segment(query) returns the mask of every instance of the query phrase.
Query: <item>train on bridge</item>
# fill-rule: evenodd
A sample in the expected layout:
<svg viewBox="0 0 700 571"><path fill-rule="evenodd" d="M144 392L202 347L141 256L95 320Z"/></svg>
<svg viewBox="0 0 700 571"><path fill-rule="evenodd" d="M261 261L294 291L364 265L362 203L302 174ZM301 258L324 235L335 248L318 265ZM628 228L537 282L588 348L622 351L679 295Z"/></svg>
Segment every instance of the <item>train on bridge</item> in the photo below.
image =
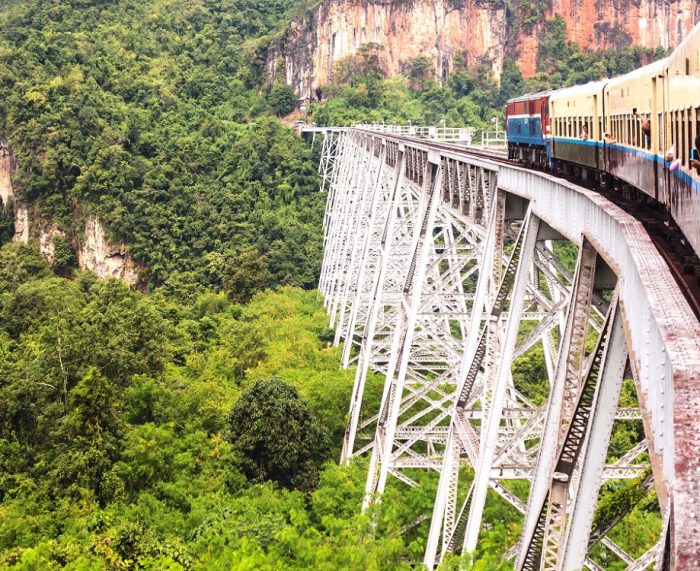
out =
<svg viewBox="0 0 700 571"><path fill-rule="evenodd" d="M641 200L652 201L671 215L696 254L700 254L700 26L698 24L670 56L622 76L572 87L529 94L509 100L506 106L506 125L509 158L527 165L569 175L606 187L614 186L635 189Z"/></svg>

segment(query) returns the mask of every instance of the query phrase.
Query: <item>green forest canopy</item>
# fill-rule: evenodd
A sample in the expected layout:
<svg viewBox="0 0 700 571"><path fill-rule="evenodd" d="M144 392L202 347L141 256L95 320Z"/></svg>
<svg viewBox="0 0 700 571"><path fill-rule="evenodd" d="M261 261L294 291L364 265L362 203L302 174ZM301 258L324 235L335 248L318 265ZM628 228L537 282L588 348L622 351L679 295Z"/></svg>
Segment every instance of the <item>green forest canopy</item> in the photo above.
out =
<svg viewBox="0 0 700 571"><path fill-rule="evenodd" d="M277 90L269 102L261 88L260 57L256 38L271 31L292 2L274 1L261 3L248 0L68 1L26 0L2 9L0 18L0 135L8 141L20 168L14 178L19 197L31 204L35 216L54 221L68 234L80 232L86 216L95 214L115 241L126 244L131 254L148 269L145 278L152 286L185 281L221 289L231 267L237 267L253 251L266 287L279 283L313 287L319 262L320 216L324 198L317 192L316 161L311 150L277 121L265 115L285 104Z"/></svg>

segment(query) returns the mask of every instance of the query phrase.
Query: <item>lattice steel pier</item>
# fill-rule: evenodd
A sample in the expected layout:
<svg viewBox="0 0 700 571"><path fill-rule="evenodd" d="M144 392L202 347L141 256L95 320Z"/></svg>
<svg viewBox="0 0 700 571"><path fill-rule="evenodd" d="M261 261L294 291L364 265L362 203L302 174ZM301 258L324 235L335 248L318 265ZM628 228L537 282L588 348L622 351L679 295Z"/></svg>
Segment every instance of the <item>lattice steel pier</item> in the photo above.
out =
<svg viewBox="0 0 700 571"><path fill-rule="evenodd" d="M390 477L415 487L417 470L432 470L440 475L423 563L431 569L449 553L472 552L478 547L487 492L496 493L523 515L521 539L504 554L521 570L601 569L590 550L599 545L631 569L700 570L700 326L641 224L599 195L547 175L530 171L449 145L358 129L332 129L324 139L320 169L328 199L325 221L325 255L319 286L336 333L335 344L343 343L342 366L357 368L342 456L344 461L360 453L370 456L364 507L380 499ZM655 488L664 525L657 542L644 554L633 556L614 541L612 531L634 505L593 522L598 495L604 481L633 479L641 494ZM546 372L540 399L522 389L517 360L535 351ZM617 422L642 422L645 437L624 450L608 448ZM385 375L383 394L378 410L367 410L362 401L369 372ZM638 401L623 406L619 399L633 387ZM529 481L527 498L512 485L513 480ZM472 467L475 477L460 482L464 464Z"/></svg>

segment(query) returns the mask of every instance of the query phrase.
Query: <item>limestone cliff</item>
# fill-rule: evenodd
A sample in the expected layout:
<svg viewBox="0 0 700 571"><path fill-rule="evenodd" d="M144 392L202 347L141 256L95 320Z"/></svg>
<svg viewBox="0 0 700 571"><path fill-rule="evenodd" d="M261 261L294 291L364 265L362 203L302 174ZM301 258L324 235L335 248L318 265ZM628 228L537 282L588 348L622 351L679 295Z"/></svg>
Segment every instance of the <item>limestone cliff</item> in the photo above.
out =
<svg viewBox="0 0 700 571"><path fill-rule="evenodd" d="M271 46L268 56L268 73L271 80L282 70L300 97L318 99L318 89L331 81L334 63L355 52L363 44L374 42L384 46L385 71L389 76L403 71L413 58L423 55L431 57L439 74L445 77L452 68L456 53L467 51L471 63L488 60L499 75L505 55L515 58L525 76L533 75L535 68L539 32L545 19L559 14L566 21L568 37L587 49L603 49L631 43L645 47L674 47L700 18L700 2L694 0L512 0L512 9L507 13L503 0L325 0L312 11L293 20L284 38L278 40ZM523 25L525 13L531 14L527 25ZM533 7L540 11L532 19Z"/></svg>
<svg viewBox="0 0 700 571"><path fill-rule="evenodd" d="M132 285L138 285L140 281L139 276L140 265L133 260L122 245L114 245L106 238L103 227L95 217L88 217L84 224L81 239L73 233L69 238L77 251L79 268L91 270L101 278L117 277ZM13 158L4 141L0 140L0 197L3 209L12 204L14 208L14 232L13 241L26 243L33 239L38 243L40 252L51 265L54 261L56 237L66 238L66 233L60 229L55 222L43 219L29 206L16 196L12 182Z"/></svg>
<svg viewBox="0 0 700 571"><path fill-rule="evenodd" d="M11 179L12 163L12 157L4 141L0 140L0 199L2 202L2 207L6 208L13 202L15 197Z"/></svg>
<svg viewBox="0 0 700 571"><path fill-rule="evenodd" d="M124 245L115 245L106 238L104 230L100 222L95 217L88 217L80 238L72 235L71 240L77 253L78 267L94 272L99 278L115 277L123 280L131 285L140 285L139 272L141 268L125 250ZM31 238L38 242L40 252L49 263L53 265L55 250L55 238L60 237L65 238L66 234L54 223L38 219L30 214L30 209L23 202L17 202L15 210L15 232L13 240L17 242L28 242Z"/></svg>
<svg viewBox="0 0 700 571"><path fill-rule="evenodd" d="M89 217L86 222L84 232L78 248L78 262L80 267L91 270L101 278L115 277L123 280L132 285L136 285L139 281L139 266L126 252L124 247L112 244L106 239L103 227L98 220L93 217Z"/></svg>

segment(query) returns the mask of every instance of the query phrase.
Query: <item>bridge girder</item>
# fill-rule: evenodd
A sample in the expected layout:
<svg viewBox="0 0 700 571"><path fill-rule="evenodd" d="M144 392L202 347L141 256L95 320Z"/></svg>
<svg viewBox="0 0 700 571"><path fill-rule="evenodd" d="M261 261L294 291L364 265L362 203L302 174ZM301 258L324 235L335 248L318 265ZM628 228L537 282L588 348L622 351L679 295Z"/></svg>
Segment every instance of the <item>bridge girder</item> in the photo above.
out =
<svg viewBox="0 0 700 571"><path fill-rule="evenodd" d="M380 498L389 476L414 486L411 470L436 470L440 475L424 562L431 569L447 553L476 549L488 490L493 490L523 514L523 535L508 553L519 569L598 569L589 556L593 517L600 486L607 479L639 478L646 465L635 461L646 451L666 527L657 544L636 560L598 529L595 539L633 568L643 569L652 563L681 570L700 568L700 509L700 327L641 225L600 196L553 177L471 155L465 150L400 137L354 129L332 132L324 139L320 172L329 198L324 222L325 256L319 284L338 343L344 342L342 366L357 366L342 459L365 453L371 454L364 507ZM537 406L515 388L512 363L534 348L541 350L547 373L549 399ZM646 438L617 460L606 458L614 419L643 419ZM364 388L370 371L386 375L380 409L363 414ZM562 265L552 244L564 238L579 246L575 270ZM621 384L631 370L641 408L618 407ZM530 481L527 502L508 488L507 479ZM458 478L462 464L470 464L476 473L465 494Z"/></svg>

